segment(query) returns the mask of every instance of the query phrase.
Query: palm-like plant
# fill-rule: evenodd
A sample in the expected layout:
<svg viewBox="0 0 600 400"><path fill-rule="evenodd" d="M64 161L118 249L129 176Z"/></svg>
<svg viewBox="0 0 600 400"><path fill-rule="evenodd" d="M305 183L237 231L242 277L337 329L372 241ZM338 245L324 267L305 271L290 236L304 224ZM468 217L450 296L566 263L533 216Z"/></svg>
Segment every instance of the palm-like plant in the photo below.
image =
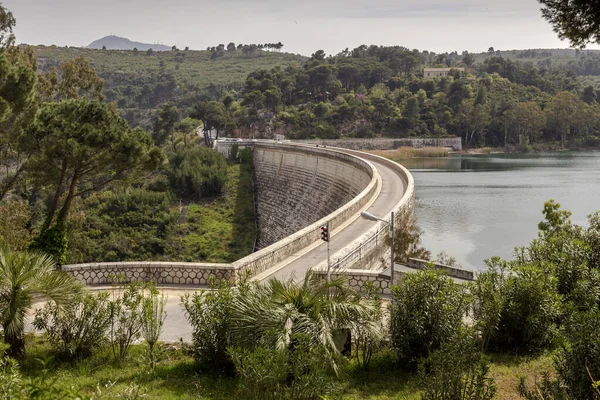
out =
<svg viewBox="0 0 600 400"><path fill-rule="evenodd" d="M382 336L381 327L373 318L377 306L374 302L362 299L358 294L347 287L343 278L335 279L329 282L318 279L309 272L301 285L290 281L284 282L273 279L262 285L257 285L235 297L232 306L232 322L231 331L233 344L248 348L262 346L293 351L294 345L294 338L302 336L308 339L311 345L325 347L329 360L336 371L335 354L339 353L340 337L344 342L348 332L367 331L375 337Z"/></svg>
<svg viewBox="0 0 600 400"><path fill-rule="evenodd" d="M42 253L2 251L0 249L0 323L4 332L4 342L10 346L8 353L14 357L22 356L25 350L23 337L24 333L24 319L32 304L32 298L34 294L42 294L59 304L66 302L72 295L78 293L81 289L81 284L73 277L57 270L56 265L51 257Z"/></svg>

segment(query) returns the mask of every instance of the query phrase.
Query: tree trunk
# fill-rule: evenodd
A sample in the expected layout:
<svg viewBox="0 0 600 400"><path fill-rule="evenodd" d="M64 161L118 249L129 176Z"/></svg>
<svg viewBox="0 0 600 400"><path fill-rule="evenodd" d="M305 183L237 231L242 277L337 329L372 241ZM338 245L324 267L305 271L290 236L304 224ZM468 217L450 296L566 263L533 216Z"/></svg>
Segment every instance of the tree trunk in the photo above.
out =
<svg viewBox="0 0 600 400"><path fill-rule="evenodd" d="M3 200L5 196L12 187L19 177L24 170L24 167L25 163L23 163L17 170L12 178L8 179L7 177L7 179L2 188L0 191L0 201L2 201ZM8 173L7 176L8 177Z"/></svg>
<svg viewBox="0 0 600 400"><path fill-rule="evenodd" d="M41 229L40 234L47 230L51 224L57 209L60 198L63 192L62 188L64 183L65 175L66 175L67 163L63 162L62 168L61 170L59 182L57 186L55 194L49 209L48 214Z"/></svg>
<svg viewBox="0 0 600 400"><path fill-rule="evenodd" d="M69 212L72 205L72 203L77 191L77 187L79 176L79 172L75 171L70 185L68 194L64 204L58 215L57 220L57 225L64 225L66 221Z"/></svg>
<svg viewBox="0 0 600 400"><path fill-rule="evenodd" d="M10 348L6 351L6 355L12 358L19 359L23 358L25 354L25 344L22 333L15 335L9 335L6 331L4 334L4 341Z"/></svg>

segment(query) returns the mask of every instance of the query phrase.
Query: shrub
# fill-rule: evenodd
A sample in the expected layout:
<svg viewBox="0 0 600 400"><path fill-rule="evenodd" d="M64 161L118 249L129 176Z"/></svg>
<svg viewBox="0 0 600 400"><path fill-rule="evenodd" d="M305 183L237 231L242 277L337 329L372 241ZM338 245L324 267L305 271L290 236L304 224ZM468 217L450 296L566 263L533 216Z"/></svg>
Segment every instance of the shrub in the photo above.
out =
<svg viewBox="0 0 600 400"><path fill-rule="evenodd" d="M489 377L489 363L477 349L477 342L474 336L474 332L463 330L457 336L442 344L440 348L432 353L419 367L419 371L424 387L423 400L487 400L493 398L496 390L493 378Z"/></svg>
<svg viewBox="0 0 600 400"><path fill-rule="evenodd" d="M401 284L393 288L393 303L391 307L390 328L392 346L400 359L408 367L414 369L419 359L423 357L428 357L431 352L437 349L445 342L451 338L456 336L463 323L470 301L464 288L439 271L429 269L404 276Z"/></svg>
<svg viewBox="0 0 600 400"><path fill-rule="evenodd" d="M170 158L166 172L172 187L176 194L184 197L195 198L200 198L204 196L214 196L220 194L227 178L227 163L225 157L209 148L205 147L195 147L190 149L186 149L177 153Z"/></svg>
<svg viewBox="0 0 600 400"><path fill-rule="evenodd" d="M142 301L141 310L141 329L142 335L148 344L149 346L149 355L150 367L154 370L155 359L154 346L158 341L162 332L164 321L166 317L166 313L165 309L166 299L164 295L159 296L159 293L154 284L150 283L147 287Z"/></svg>
<svg viewBox="0 0 600 400"><path fill-rule="evenodd" d="M575 399L593 398L598 394L597 387L593 386L594 381L600 380L600 310L596 309L590 311L582 312L574 312L565 324L564 331L565 343L555 357L555 366L558 376L570 395Z"/></svg>
<svg viewBox="0 0 600 400"><path fill-rule="evenodd" d="M504 302L500 316L497 334L491 338L490 344L497 350L509 350L529 352L534 352L550 347L558 332L557 325L561 312L561 306L560 297L557 293L556 280L551 273L533 265L513 266L511 268L511 274L506 278L505 283L500 292Z"/></svg>
<svg viewBox="0 0 600 400"><path fill-rule="evenodd" d="M131 284L125 288L121 296L116 300L111 302L109 307L111 322L109 332L109 337L114 357L118 360L123 360L127 355L131 345L139 338L142 325L141 318L142 313L141 308L143 297L140 289L140 285L135 284Z"/></svg>
<svg viewBox="0 0 600 400"><path fill-rule="evenodd" d="M319 346L312 346L309 340L305 340L300 337L295 337L293 341L297 344L292 352L287 349L278 349L259 347L252 350L233 347L228 350L233 361L239 380L239 391L242 396L253 399L321 399L332 390L334 376L327 364L322 362L322 354L327 350Z"/></svg>
<svg viewBox="0 0 600 400"><path fill-rule="evenodd" d="M110 304L107 293L102 293L98 295L86 294L75 297L61 308L53 302L47 303L42 310L37 310L33 324L36 329L44 331L56 351L70 358L76 358L90 355L104 343L107 338L107 331L111 323L110 314Z"/></svg>
<svg viewBox="0 0 600 400"><path fill-rule="evenodd" d="M192 337L195 359L202 368L214 371L230 371L232 367L231 360L227 352L227 348L231 343L230 335L231 315L231 306L234 296L233 288L226 282L222 280L217 287L215 282L211 282L211 290L203 291L201 293L182 297L182 302L186 312L187 318L192 327Z"/></svg>

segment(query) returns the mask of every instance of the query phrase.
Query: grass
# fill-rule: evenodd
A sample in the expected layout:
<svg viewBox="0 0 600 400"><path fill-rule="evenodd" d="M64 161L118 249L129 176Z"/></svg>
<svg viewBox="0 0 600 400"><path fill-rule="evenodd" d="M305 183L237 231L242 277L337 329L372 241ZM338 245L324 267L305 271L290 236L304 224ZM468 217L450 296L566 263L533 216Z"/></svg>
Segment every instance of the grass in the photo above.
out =
<svg viewBox="0 0 600 400"><path fill-rule="evenodd" d="M62 388L73 388L85 395L91 396L101 393L103 398L134 398L135 391L147 399L228 399L237 397L238 380L233 377L204 374L199 372L187 346L159 344L156 370L152 371L148 368L146 344L133 345L129 356L121 363L114 361L110 349L105 349L87 359L71 362L52 357L51 349L43 337L28 336L26 340L27 352L26 358L21 362L21 370L24 378L35 379L45 373L56 386ZM397 368L391 354L386 351L376 354L368 370L362 371L352 360L347 372L336 385L334 392L327 396L328 399L411 400L420 399L421 389L418 377ZM525 376L530 385L545 371L552 371L552 354L546 354L534 357L500 354L491 354L491 372L498 388L496 398L506 400L519 399L517 388L520 376Z"/></svg>
<svg viewBox="0 0 600 400"><path fill-rule="evenodd" d="M384 157L395 161L398 160L403 160L411 158L432 158L447 157L449 153L448 149L439 147L427 147L419 148L405 147L401 147L394 150L387 150L367 151L370 153Z"/></svg>
<svg viewBox="0 0 600 400"><path fill-rule="evenodd" d="M191 204L185 222L178 227L176 233L176 251L172 256L184 261L196 261L222 263L235 261L253 252L257 233L255 222L255 211L253 195L252 170L251 166L243 164L229 163L227 182L222 196L197 203Z"/></svg>

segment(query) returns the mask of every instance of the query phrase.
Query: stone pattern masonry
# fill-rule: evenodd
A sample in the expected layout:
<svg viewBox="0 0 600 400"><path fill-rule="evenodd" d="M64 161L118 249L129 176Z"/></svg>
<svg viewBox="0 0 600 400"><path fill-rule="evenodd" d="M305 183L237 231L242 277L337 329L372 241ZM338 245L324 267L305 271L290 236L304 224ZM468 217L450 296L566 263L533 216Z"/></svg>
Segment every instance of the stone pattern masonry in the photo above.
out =
<svg viewBox="0 0 600 400"><path fill-rule="evenodd" d="M257 146L254 151L255 179L255 188L258 232L257 249L264 248L300 230L334 212L362 192L369 184L372 178L371 172L366 166L356 163L345 154L337 153L334 157L330 151L319 155L320 149L314 148L295 148L291 151L285 148L276 148Z"/></svg>

